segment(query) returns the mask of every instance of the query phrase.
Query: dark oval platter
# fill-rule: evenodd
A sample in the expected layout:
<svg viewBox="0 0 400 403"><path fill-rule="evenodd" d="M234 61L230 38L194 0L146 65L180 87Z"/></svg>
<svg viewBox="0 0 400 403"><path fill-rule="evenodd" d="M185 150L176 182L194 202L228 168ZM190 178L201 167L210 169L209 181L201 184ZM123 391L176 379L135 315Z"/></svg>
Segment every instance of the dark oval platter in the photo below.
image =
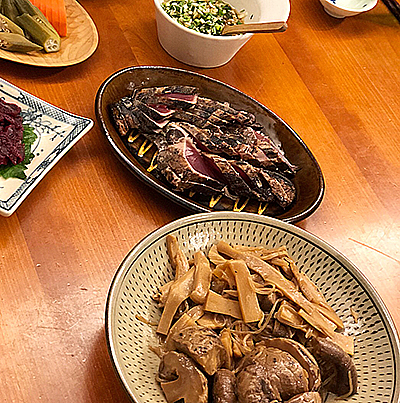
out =
<svg viewBox="0 0 400 403"><path fill-rule="evenodd" d="M165 196L185 207L195 212L226 211L248 212L270 216L292 223L297 222L304 219L313 213L321 203L325 188L322 172L314 156L296 132L274 113L266 107L254 99L233 87L222 82L197 73L175 68L152 66L139 66L126 68L115 73L105 80L100 87L97 93L95 104L97 119L103 132L119 159L132 173ZM198 87L201 95L218 101L227 102L234 108L251 112L264 127L267 134L275 141L280 143L288 160L299 168L292 181L296 188L297 196L295 201L285 212L273 205L268 205L255 201L243 198L232 200L224 196L216 196L212 197L190 192L178 193L163 178L159 176L154 168L156 147L142 136L130 137L129 141L120 137L111 120L109 105L132 93L133 89L155 86L166 86L170 85L186 85Z"/></svg>

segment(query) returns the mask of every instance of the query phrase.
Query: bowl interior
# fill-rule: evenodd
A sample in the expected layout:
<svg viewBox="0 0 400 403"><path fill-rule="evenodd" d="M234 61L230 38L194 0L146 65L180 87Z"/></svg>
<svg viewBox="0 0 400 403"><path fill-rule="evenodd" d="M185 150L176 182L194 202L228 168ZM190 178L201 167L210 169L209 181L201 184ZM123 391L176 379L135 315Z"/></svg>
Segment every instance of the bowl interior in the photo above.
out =
<svg viewBox="0 0 400 403"><path fill-rule="evenodd" d="M159 287L173 278L167 254L165 236L173 233L178 239L184 252L190 258L196 250L205 249L218 240L223 239L230 243L251 246L263 245L269 248L285 245L299 266L320 288L330 304L344 321L348 334L355 336L355 351L354 360L359 374L359 393L347 400L354 403L369 402L398 403L400 378L396 369L399 365L399 341L392 322L382 302L372 287L352 264L326 243L296 227L268 217L260 217L252 214L213 213L196 215L168 224L147 237L132 250L122 263L115 276L107 301L106 328L110 354L117 372L130 396L138 403L150 402L165 403L165 398L155 378L160 360L150 348L159 345L154 328L148 323L157 323L161 314L152 297ZM351 313L351 307L360 316L356 324Z"/></svg>
<svg viewBox="0 0 400 403"><path fill-rule="evenodd" d="M237 10L246 10L247 14L245 18L245 22L256 22L279 21L287 21L290 11L290 4L289 0L229 0L228 3L232 5ZM164 2L164 0L154 0L157 6ZM159 7L164 15L168 15L163 10Z"/></svg>

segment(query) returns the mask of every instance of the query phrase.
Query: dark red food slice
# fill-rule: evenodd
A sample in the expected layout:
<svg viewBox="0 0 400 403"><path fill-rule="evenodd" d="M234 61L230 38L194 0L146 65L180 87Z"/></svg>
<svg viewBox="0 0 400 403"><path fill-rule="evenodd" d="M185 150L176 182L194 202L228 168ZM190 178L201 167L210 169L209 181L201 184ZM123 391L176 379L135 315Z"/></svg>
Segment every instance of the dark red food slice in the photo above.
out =
<svg viewBox="0 0 400 403"><path fill-rule="evenodd" d="M21 110L17 105L5 102L4 100L0 99L0 165L5 165L11 163L14 165L23 161L25 156L25 151L23 141L23 131L22 118L20 115Z"/></svg>

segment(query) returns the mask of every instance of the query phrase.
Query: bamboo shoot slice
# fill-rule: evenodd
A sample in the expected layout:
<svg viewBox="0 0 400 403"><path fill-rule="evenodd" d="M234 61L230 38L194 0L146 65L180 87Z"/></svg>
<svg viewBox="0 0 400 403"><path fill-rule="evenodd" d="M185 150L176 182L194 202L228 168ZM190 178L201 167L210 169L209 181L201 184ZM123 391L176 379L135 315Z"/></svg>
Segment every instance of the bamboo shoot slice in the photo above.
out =
<svg viewBox="0 0 400 403"><path fill-rule="evenodd" d="M297 290L292 282L288 280L276 269L261 259L249 253L244 253L239 251L232 247L224 241L220 241L217 246L219 252L234 259L243 260L251 270L257 273L267 282L275 286L289 299L303 309L306 313L315 318L314 322L316 322L318 326L317 330L321 330L324 334L329 335L335 330L336 326L335 324L332 331L332 322L322 315L311 302L306 299L302 293Z"/></svg>
<svg viewBox="0 0 400 403"><path fill-rule="evenodd" d="M227 263L227 264L235 278L238 295L239 303L243 319L245 323L257 322L261 320L263 316L263 313L259 305L257 295L255 289L252 285L252 279L248 268L244 261L240 260L234 260Z"/></svg>
<svg viewBox="0 0 400 403"><path fill-rule="evenodd" d="M172 321L177 310L181 303L185 301L190 295L192 291L193 286L194 268L192 268L177 280L171 285L166 303L157 329L157 333L167 335L171 325Z"/></svg>
<svg viewBox="0 0 400 403"><path fill-rule="evenodd" d="M194 265L195 269L194 278L193 290L190 297L194 302L198 304L202 304L205 302L210 286L211 281L212 273L209 261L203 252L199 251L194 254Z"/></svg>
<svg viewBox="0 0 400 403"><path fill-rule="evenodd" d="M205 310L211 312L218 313L231 316L237 319L242 319L242 316L239 303L238 301L225 298L221 295L210 290L207 297L204 307Z"/></svg>
<svg viewBox="0 0 400 403"><path fill-rule="evenodd" d="M178 241L176 237L172 235L169 235L166 237L167 249L171 265L175 271L175 277L176 281L179 278L189 270L189 265L188 261L186 257L180 248Z"/></svg>

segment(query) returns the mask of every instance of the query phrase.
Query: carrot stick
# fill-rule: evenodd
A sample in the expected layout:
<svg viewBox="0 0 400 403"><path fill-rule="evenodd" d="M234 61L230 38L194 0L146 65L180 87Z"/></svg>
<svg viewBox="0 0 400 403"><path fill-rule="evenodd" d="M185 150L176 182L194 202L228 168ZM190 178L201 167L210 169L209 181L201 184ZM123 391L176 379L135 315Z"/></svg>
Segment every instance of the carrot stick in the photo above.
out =
<svg viewBox="0 0 400 403"><path fill-rule="evenodd" d="M65 3L64 0L30 0L32 4L39 8L46 18L59 34L61 36L67 36L67 24Z"/></svg>

